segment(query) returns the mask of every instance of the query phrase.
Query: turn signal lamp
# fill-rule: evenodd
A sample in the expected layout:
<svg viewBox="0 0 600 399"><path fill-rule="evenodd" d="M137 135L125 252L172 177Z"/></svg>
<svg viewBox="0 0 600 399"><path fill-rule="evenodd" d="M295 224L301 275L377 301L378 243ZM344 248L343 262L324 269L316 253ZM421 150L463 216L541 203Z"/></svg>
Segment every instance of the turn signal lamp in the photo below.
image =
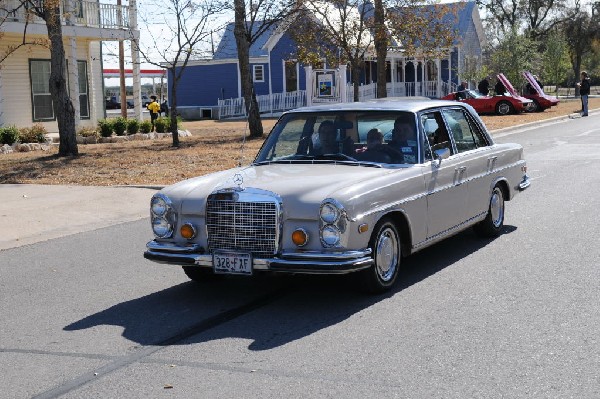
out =
<svg viewBox="0 0 600 399"><path fill-rule="evenodd" d="M182 237L189 240L195 238L196 236L196 230L194 226L190 223L186 223L182 225L180 229L180 233Z"/></svg>
<svg viewBox="0 0 600 399"><path fill-rule="evenodd" d="M299 229L294 230L292 234L292 240L294 244L300 247L301 247L307 244L308 240L308 233L303 229L301 228L297 228Z"/></svg>
<svg viewBox="0 0 600 399"><path fill-rule="evenodd" d="M368 224L362 224L358 226L358 232L361 234L368 232L369 228Z"/></svg>

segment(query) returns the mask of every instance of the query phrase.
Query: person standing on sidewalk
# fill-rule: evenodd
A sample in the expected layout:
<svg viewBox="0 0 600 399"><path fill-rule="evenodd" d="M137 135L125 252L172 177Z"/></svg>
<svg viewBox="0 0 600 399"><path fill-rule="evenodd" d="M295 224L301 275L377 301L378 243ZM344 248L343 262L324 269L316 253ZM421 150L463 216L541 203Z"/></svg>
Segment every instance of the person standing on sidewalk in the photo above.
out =
<svg viewBox="0 0 600 399"><path fill-rule="evenodd" d="M147 109L149 110L151 119L152 127L152 131L154 131L155 127L155 122L159 115L160 109L160 105L157 101L157 97L153 95L153 96L150 97L152 101L147 105Z"/></svg>
<svg viewBox="0 0 600 399"><path fill-rule="evenodd" d="M581 71L581 81L577 85L580 89L579 93L581 97L582 109L582 116L587 118L588 114L588 99L590 92L590 80L586 71Z"/></svg>

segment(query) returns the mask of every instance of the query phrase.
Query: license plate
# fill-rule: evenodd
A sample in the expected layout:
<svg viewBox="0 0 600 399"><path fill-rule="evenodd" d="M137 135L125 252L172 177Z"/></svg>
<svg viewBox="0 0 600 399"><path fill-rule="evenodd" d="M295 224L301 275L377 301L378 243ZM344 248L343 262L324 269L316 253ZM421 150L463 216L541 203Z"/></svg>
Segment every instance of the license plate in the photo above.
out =
<svg viewBox="0 0 600 399"><path fill-rule="evenodd" d="M213 267L215 273L224 274L237 274L252 275L252 258L250 253L226 252L213 252Z"/></svg>

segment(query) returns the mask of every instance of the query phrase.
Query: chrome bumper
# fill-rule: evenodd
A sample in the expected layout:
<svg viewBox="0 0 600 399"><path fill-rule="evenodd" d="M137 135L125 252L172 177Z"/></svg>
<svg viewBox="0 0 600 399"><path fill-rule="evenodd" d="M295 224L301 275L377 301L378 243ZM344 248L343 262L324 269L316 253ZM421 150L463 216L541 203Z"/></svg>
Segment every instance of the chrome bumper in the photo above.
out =
<svg viewBox="0 0 600 399"><path fill-rule="evenodd" d="M343 274L361 270L370 267L373 263L371 256L371 248L362 250L329 253L319 252L285 252L273 258L253 258L253 269L259 271L271 271L291 273L318 274ZM213 268L213 255L205 252L204 248L198 245L181 246L169 243L161 243L153 240L147 243L147 249L144 253L144 258L160 263L184 266L194 266L206 268Z"/></svg>
<svg viewBox="0 0 600 399"><path fill-rule="evenodd" d="M531 183L529 177L526 175L524 175L522 180L519 184L518 187L520 191L522 191L529 187Z"/></svg>

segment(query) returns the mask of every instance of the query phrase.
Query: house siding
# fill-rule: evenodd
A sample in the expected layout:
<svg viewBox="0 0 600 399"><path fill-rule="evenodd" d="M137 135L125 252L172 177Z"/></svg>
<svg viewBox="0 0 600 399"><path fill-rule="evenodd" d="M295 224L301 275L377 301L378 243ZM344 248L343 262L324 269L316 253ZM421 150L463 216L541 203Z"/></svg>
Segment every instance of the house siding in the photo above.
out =
<svg viewBox="0 0 600 399"><path fill-rule="evenodd" d="M239 96L238 75L238 66L236 62L227 63L211 64L186 67L178 83L177 90L177 106L197 106L206 107L215 106L219 99L228 98L236 98Z"/></svg>
<svg viewBox="0 0 600 399"><path fill-rule="evenodd" d="M288 33L284 34L273 48L271 52L270 61L272 85L272 93L280 93L284 91L285 85L285 77L283 60L284 61L297 59L295 52L296 48L294 43ZM306 80L303 66L301 64L299 70L299 89L304 89Z"/></svg>
<svg viewBox="0 0 600 399"><path fill-rule="evenodd" d="M34 122L33 117L30 76L29 70L30 60L36 59L41 60L50 60L50 51L39 46L32 46L20 49L5 60L0 71L1 96L0 107L0 126L14 125L18 127L25 127L30 126L34 123L39 123L45 127L48 132L58 132L58 126L56 121ZM102 86L102 73L95 70L91 62L93 58L100 59L99 47L96 47L95 53L91 56L89 43L85 40L77 40L77 49L76 58L80 61L86 61L88 65L88 82L90 118L79 121L79 126L95 126L98 112L95 101L103 101L102 89L95 96L93 91ZM5 51L8 46L17 45L22 39L14 35L5 35L0 46L0 51ZM66 39L65 43L66 57L70 48Z"/></svg>

